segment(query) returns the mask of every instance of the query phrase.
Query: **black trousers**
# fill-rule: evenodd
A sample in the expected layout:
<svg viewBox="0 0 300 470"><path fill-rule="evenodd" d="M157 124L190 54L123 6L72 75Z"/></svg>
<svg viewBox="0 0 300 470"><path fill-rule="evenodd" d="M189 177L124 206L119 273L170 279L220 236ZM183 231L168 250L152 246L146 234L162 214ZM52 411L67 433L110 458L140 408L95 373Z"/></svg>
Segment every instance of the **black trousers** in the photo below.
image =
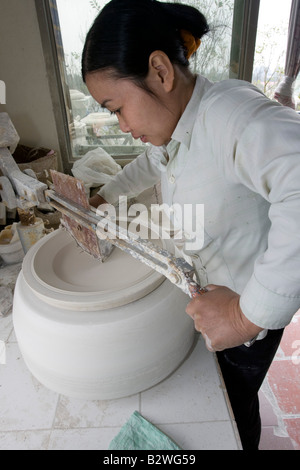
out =
<svg viewBox="0 0 300 470"><path fill-rule="evenodd" d="M217 353L218 362L220 366L227 390L244 450L258 450L261 432L261 422L260 418L258 392L275 355L281 340L284 329L279 330L269 330L267 335L264 339L256 341L250 348L243 345L235 348L225 350Z"/></svg>

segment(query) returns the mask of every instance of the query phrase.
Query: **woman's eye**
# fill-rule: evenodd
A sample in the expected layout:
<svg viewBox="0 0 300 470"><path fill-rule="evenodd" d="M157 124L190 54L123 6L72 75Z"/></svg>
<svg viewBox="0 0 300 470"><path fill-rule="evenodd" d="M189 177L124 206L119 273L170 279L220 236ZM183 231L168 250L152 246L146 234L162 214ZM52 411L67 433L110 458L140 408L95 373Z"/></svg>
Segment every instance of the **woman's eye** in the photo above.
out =
<svg viewBox="0 0 300 470"><path fill-rule="evenodd" d="M112 115L115 115L120 113L120 109L118 109L114 111L110 111L111 116Z"/></svg>

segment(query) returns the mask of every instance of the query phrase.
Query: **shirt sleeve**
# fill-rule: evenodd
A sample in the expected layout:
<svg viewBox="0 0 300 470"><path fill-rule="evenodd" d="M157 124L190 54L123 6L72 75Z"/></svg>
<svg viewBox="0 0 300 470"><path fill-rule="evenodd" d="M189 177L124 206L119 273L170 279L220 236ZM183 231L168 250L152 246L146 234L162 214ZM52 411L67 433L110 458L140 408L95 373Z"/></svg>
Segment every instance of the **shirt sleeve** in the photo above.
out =
<svg viewBox="0 0 300 470"><path fill-rule="evenodd" d="M247 119L247 124L235 142L234 165L235 174L242 183L263 197L270 203L269 214L271 225L268 235L268 246L266 251L256 259L252 276L241 295L240 304L242 311L249 320L260 327L268 329L278 329L286 326L300 307L300 116L294 111L260 98L258 106L253 105L253 111L249 110L251 120Z"/></svg>
<svg viewBox="0 0 300 470"><path fill-rule="evenodd" d="M160 162L160 158L164 158L163 151L158 148L152 148L152 146L130 163L124 167L123 171L119 172L109 183L105 184L98 193L101 196L109 203L113 204L113 203L117 202L120 195L131 196L135 196L159 182L161 177Z"/></svg>

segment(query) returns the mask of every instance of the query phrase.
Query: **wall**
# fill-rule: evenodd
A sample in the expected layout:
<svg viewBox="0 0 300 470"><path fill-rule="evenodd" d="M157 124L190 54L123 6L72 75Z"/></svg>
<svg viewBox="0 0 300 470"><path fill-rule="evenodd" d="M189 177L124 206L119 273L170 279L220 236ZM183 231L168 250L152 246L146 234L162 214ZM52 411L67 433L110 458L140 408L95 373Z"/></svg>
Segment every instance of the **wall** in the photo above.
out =
<svg viewBox="0 0 300 470"><path fill-rule="evenodd" d="M34 0L0 0L0 30L1 34L0 49L0 80L4 80L6 87L6 104L0 104L0 112L7 112L14 124L20 137L20 144L36 147L41 146L53 149L59 153L59 144L50 92L43 53L37 16Z"/></svg>

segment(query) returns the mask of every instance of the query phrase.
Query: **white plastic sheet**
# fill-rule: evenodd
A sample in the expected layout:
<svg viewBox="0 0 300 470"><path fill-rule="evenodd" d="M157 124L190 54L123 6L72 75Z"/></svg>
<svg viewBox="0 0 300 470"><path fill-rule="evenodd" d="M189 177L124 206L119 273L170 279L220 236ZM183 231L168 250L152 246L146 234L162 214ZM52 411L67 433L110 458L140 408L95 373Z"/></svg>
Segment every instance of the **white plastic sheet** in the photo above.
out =
<svg viewBox="0 0 300 470"><path fill-rule="evenodd" d="M122 168L107 152L100 147L90 151L80 159L74 163L72 170L72 174L77 178L83 181L86 187L88 188L100 186L110 181Z"/></svg>

